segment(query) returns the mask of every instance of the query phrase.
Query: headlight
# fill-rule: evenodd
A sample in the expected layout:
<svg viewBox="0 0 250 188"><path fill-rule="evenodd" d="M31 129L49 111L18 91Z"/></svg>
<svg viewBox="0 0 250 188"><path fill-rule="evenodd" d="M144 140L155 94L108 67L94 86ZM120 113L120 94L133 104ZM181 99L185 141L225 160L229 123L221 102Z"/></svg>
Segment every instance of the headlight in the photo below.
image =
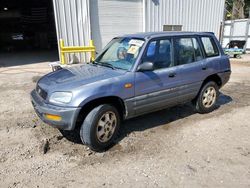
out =
<svg viewBox="0 0 250 188"><path fill-rule="evenodd" d="M49 102L54 103L69 103L71 101L72 97L72 93L70 92L54 92L50 97Z"/></svg>

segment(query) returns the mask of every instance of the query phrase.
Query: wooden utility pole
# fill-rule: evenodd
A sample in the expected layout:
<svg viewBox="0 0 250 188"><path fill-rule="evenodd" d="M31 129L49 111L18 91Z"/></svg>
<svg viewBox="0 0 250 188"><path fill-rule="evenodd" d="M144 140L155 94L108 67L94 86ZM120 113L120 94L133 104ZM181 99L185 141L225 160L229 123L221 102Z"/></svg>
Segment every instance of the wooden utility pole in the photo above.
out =
<svg viewBox="0 0 250 188"><path fill-rule="evenodd" d="M241 19L245 18L244 15L244 7L245 5L244 0L235 0L233 1L232 14L232 19Z"/></svg>

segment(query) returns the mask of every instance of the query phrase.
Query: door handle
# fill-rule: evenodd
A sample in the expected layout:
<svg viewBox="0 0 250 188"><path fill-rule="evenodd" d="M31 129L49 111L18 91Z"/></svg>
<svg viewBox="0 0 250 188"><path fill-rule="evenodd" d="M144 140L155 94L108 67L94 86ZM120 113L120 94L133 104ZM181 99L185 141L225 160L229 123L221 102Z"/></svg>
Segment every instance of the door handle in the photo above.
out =
<svg viewBox="0 0 250 188"><path fill-rule="evenodd" d="M168 76L171 78L175 77L176 75L176 73L170 73Z"/></svg>
<svg viewBox="0 0 250 188"><path fill-rule="evenodd" d="M202 67L202 70L206 70L208 68L206 67Z"/></svg>

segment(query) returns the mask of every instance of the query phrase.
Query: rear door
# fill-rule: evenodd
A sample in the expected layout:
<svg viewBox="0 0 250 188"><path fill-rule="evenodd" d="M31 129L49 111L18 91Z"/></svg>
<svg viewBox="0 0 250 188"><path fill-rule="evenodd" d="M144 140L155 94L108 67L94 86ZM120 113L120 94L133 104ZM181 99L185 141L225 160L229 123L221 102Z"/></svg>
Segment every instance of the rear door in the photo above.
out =
<svg viewBox="0 0 250 188"><path fill-rule="evenodd" d="M203 79L204 81L205 61L204 56L202 52L198 38L193 36L182 36L178 37L175 37L174 42L174 56L175 62L179 70L179 78L181 82L182 83L180 88L179 89L179 96L181 97L180 101L183 102L188 101L194 98L198 93L201 86Z"/></svg>
<svg viewBox="0 0 250 188"><path fill-rule="evenodd" d="M223 57L220 56L219 50L213 38L214 37L208 36L202 36L200 37L204 52L205 56L206 56L206 60L204 64L205 71L204 72L204 76L207 77L213 74L220 72L220 62L222 62ZM224 56L225 59L228 57Z"/></svg>
<svg viewBox="0 0 250 188"><path fill-rule="evenodd" d="M135 103L135 109L137 115L152 111L176 104L179 100L178 96L179 94L178 86L181 86L181 79L178 71L178 67L175 66L173 56L173 43L171 38L161 38L150 41L146 50L143 56L141 63L148 61L153 62L155 69L154 71L150 71L138 72L135 73L135 96L136 94Z"/></svg>

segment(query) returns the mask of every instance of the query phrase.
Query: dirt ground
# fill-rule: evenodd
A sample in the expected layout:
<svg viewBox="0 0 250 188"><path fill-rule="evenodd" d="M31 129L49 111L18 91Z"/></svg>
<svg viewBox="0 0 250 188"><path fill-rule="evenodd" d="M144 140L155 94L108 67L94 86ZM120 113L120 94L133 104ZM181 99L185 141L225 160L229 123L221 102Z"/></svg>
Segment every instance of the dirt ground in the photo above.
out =
<svg viewBox="0 0 250 188"><path fill-rule="evenodd" d="M232 67L232 76L230 82L221 89L221 94L218 103L218 109L211 113L203 115L195 113L189 104L184 105L153 113L124 122L122 128L122 133L116 145L105 153L96 153L91 151L80 142L79 138L67 132L62 133L40 121L35 114L30 102L29 93L35 86L36 80L50 70L47 63L43 63L0 68L0 187L126 187L250 187L250 64L233 62ZM47 138L50 148L45 155L41 150L42 144Z"/></svg>

